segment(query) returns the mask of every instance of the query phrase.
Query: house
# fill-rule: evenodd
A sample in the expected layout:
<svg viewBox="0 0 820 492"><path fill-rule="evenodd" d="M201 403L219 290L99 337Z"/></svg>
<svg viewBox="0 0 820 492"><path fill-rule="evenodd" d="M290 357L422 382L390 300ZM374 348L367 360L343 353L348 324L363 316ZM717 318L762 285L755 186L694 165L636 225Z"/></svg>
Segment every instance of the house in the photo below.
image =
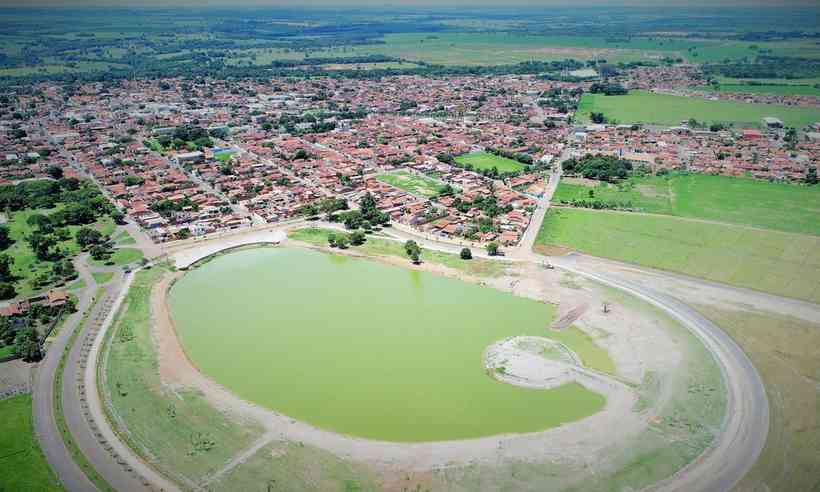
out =
<svg viewBox="0 0 820 492"><path fill-rule="evenodd" d="M174 158L177 164L189 163L193 163L202 161L204 157L203 153L199 151L195 151L193 152L183 153L177 154Z"/></svg>
<svg viewBox="0 0 820 492"><path fill-rule="evenodd" d="M764 125L769 129L779 129L784 127L783 121L777 118L773 117L764 117L763 120Z"/></svg>

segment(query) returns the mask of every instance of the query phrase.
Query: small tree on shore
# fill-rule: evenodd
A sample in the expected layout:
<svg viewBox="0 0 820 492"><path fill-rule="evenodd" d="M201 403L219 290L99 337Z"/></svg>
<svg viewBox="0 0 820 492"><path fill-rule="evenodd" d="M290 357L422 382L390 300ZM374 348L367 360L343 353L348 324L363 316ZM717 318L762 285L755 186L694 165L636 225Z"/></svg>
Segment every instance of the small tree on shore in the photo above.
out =
<svg viewBox="0 0 820 492"><path fill-rule="evenodd" d="M470 249L465 247L461 250L460 255L461 259L464 260L468 260L472 259L472 254Z"/></svg>
<svg viewBox="0 0 820 492"><path fill-rule="evenodd" d="M405 249L406 253L411 260L415 264L420 264L420 257L421 249L417 243L412 240L408 240L405 244Z"/></svg>
<svg viewBox="0 0 820 492"><path fill-rule="evenodd" d="M499 249L499 248L498 244L494 242L490 242L486 247L487 252L489 256L494 256L498 255Z"/></svg>

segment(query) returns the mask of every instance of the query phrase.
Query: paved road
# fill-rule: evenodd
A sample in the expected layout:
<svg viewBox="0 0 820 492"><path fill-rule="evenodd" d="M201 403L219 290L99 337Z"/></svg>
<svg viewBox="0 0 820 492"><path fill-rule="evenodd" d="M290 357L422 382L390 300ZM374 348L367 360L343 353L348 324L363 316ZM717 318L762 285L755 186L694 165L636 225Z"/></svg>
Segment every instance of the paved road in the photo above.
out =
<svg viewBox="0 0 820 492"><path fill-rule="evenodd" d="M66 489L70 491L85 491L96 490L92 483L74 461L64 443L56 423L54 410L54 383L60 360L72 334L82 319L83 312L91 305L93 288L84 289L79 298L78 310L67 319L60 331L49 347L44 359L39 364L33 390L33 407L34 429L47 460ZM75 267L87 286L94 286L94 280L87 267L84 257L78 257L75 261Z"/></svg>
<svg viewBox="0 0 820 492"><path fill-rule="evenodd" d="M727 491L732 489L755 464L766 442L769 424L769 410L768 401L761 378L746 354L723 330L677 299L608 273L587 270L571 258L552 258L553 265L630 293L664 310L692 331L713 354L720 365L728 395L726 413L721 434L709 450L672 477L653 486L648 490L669 491Z"/></svg>

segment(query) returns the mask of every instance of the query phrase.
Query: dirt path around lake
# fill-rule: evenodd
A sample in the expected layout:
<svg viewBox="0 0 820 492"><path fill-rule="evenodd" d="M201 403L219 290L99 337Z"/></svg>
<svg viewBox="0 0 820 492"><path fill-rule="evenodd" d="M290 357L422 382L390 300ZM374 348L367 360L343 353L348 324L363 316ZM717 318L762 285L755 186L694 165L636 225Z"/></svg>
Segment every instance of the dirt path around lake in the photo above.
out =
<svg viewBox="0 0 820 492"><path fill-rule="evenodd" d="M199 371L187 356L178 338L168 304L167 295L172 283L183 274L176 272L164 276L154 287L151 294L151 309L154 322L154 336L158 346L160 376L163 383L175 388L192 388L200 391L213 406L241 420L260 423L275 440L301 442L329 451L342 458L371 465L386 476L401 472L424 472L447 467L480 463L497 463L506 459L574 464L587 463L595 455L603 459L613 443L623 442L645 430L651 415L632 412L637 397L634 393L602 384L594 389L607 398L605 409L584 419L540 432L510 435L500 435L468 440L420 443L398 443L356 438L317 428L241 399ZM492 281L504 290L534 298L543 298L543 287L535 289L507 277ZM414 268L463 278L467 277L440 265L424 264ZM608 320L619 326L616 331L646 328L612 317ZM617 363L636 355L622 349L630 344L621 343L621 348L614 351L613 356ZM627 367L625 376L637 378L645 368L646 362L631 368ZM650 361L648 365L660 364L668 368L669 357L662 360ZM565 289L564 296L578 296L572 289ZM650 340L644 348L657 347L656 340ZM394 259L382 257L378 259L392 264Z"/></svg>

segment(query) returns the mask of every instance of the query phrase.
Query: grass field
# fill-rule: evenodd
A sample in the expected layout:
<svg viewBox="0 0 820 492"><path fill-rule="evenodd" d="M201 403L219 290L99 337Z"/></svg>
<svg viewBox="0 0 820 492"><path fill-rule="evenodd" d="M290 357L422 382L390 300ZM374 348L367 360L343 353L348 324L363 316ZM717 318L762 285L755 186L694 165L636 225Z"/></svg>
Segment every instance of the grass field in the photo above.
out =
<svg viewBox="0 0 820 492"><path fill-rule="evenodd" d="M117 248L111 256L109 260L101 261L92 259L88 261L94 266L104 266L109 263L111 263L116 266L121 266L131 264L140 260L145 256L141 250L133 248Z"/></svg>
<svg viewBox="0 0 820 492"><path fill-rule="evenodd" d="M424 198L429 198L435 196L444 189L444 185L433 179L423 175L412 173L408 171L397 171L397 172L382 174L377 176L378 180L417 196Z"/></svg>
<svg viewBox="0 0 820 492"><path fill-rule="evenodd" d="M604 183L589 187L590 182L566 178L561 181L552 200L556 203L570 202L574 199L624 203L629 202L633 207L645 212L708 220L804 234L820 235L820 187L813 187L763 181L754 179L698 174L671 174L663 177L652 176L631 178L617 185Z"/></svg>
<svg viewBox="0 0 820 492"><path fill-rule="evenodd" d="M422 261L439 264L476 276L501 276L510 264L506 262L475 258L471 260L462 260L458 255L425 249L423 249L420 257ZM368 236L368 241L362 246L350 246L354 251L359 250L367 255L390 256L406 259L407 256L402 242ZM328 246L327 238L330 233L338 234L339 231L317 228L304 228L289 232L289 238L320 246Z"/></svg>
<svg viewBox="0 0 820 492"><path fill-rule="evenodd" d="M27 394L13 397L0 401L0 490L7 491L59 491L63 490L62 486L47 462L41 450L34 433L32 418L32 396Z"/></svg>
<svg viewBox="0 0 820 492"><path fill-rule="evenodd" d="M590 415L602 409L605 399L573 382L550 390L536 391L499 383L485 373L481 360L487 345L518 334L541 335L554 315L554 306L424 272L414 271L365 260L295 248L263 248L227 254L185 274L172 288L169 299L177 330L188 355L202 371L243 398L319 427L354 436L400 442L419 442L469 438L546 429ZM243 329L230 337L223 336L228 317ZM338 294L355 285L361 302ZM333 401L333 412L326 412L322 402ZM218 291L204 287L216 283L226 287ZM226 366L224 357L242 353ZM273 271L280 281L268 282ZM237 307L226 311L225 304Z"/></svg>
<svg viewBox="0 0 820 492"><path fill-rule="evenodd" d="M628 124L635 123L653 124L673 126L692 118L702 122L723 122L745 127L760 126L762 118L768 116L778 117L788 126L801 128L815 122L820 121L820 108L747 103L730 101L709 101L705 99L651 93L643 91L633 91L627 96L607 96L600 94L583 94L577 114L580 121L589 122L590 112L602 112L608 119Z"/></svg>
<svg viewBox="0 0 820 492"><path fill-rule="evenodd" d="M475 170L489 170L496 167L499 172L517 172L526 169L525 165L517 161L485 152L474 152L456 157L455 160L460 164L465 165L470 164Z"/></svg>
<svg viewBox="0 0 820 492"><path fill-rule="evenodd" d="M794 298L820 302L820 237L702 222L666 216L594 211L579 209L551 209L546 216L536 240L536 250L548 251L551 245L565 247L593 255L686 274L732 285L750 288Z"/></svg>
<svg viewBox="0 0 820 492"><path fill-rule="evenodd" d="M93 272L92 275L95 281L99 285L103 285L109 282L113 277L113 272Z"/></svg>
<svg viewBox="0 0 820 492"><path fill-rule="evenodd" d="M781 85L771 84L758 84L754 85L746 84L721 84L718 90L721 92L726 92L758 94L765 94L785 96L820 96L820 89L811 85L783 84ZM710 86L703 89L711 90Z"/></svg>
<svg viewBox="0 0 820 492"><path fill-rule="evenodd" d="M8 345L0 344L0 358L8 357L9 356L13 355L15 350L14 345Z"/></svg>
<svg viewBox="0 0 820 492"><path fill-rule="evenodd" d="M708 306L696 307L703 315L712 320L733 337L750 358L763 379L769 401L770 417L769 433L761 457L739 484L736 490L820 490L820 464L817 459L820 448L820 384L820 324L813 324L799 319L740 310L723 310Z"/></svg>
<svg viewBox="0 0 820 492"><path fill-rule="evenodd" d="M171 391L162 385L157 369L157 355L152 336L149 297L151 286L167 271L159 267L137 273L123 305L124 309L117 314L104 368L109 387L102 388L115 413L127 425L128 433L123 435L134 449L145 450L162 470L174 477L196 482L212 471L218 469L233 456L247 448L261 432L257 427L234 422L208 404L200 394L189 390Z"/></svg>

